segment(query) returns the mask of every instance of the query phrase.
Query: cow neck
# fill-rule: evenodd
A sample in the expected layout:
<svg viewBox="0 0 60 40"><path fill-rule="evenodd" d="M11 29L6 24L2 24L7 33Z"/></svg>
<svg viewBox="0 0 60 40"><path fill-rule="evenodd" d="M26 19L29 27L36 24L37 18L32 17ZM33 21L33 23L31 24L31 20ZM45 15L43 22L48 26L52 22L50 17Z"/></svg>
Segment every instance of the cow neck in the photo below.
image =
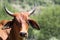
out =
<svg viewBox="0 0 60 40"><path fill-rule="evenodd" d="M15 35L13 29L11 29L10 33L7 39L8 40L15 40Z"/></svg>
<svg viewBox="0 0 60 40"><path fill-rule="evenodd" d="M8 26L9 26L10 29L11 27L10 34L8 36L7 40L16 40L13 28L13 22L12 20L9 24L9 25L8 24L4 26Z"/></svg>
<svg viewBox="0 0 60 40"><path fill-rule="evenodd" d="M13 18L12 22L11 26L12 24L11 28L12 28L9 35L8 39L13 40L23 40L23 38L19 37L16 33L14 29L15 20Z"/></svg>

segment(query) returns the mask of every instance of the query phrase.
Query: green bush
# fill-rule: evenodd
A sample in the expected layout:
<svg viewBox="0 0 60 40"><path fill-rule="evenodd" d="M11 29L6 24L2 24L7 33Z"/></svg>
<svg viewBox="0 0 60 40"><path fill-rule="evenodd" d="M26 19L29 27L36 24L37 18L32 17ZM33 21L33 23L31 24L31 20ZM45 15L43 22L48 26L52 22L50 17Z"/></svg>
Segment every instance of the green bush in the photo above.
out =
<svg viewBox="0 0 60 40"><path fill-rule="evenodd" d="M54 0L52 1L56 4L60 4L60 0Z"/></svg>
<svg viewBox="0 0 60 40"><path fill-rule="evenodd" d="M38 21L39 24L41 29L39 33L35 34L35 33L32 33L36 35L33 35L37 37L36 38L38 40L48 40L52 37L57 37L55 38L60 39L59 36L60 38L60 30L59 32L60 26L60 6L59 5L55 5L55 6L46 7L44 10L43 8L41 14L39 14L33 17L34 19ZM33 31L35 32L37 30ZM37 36L37 35L38 35L39 36Z"/></svg>

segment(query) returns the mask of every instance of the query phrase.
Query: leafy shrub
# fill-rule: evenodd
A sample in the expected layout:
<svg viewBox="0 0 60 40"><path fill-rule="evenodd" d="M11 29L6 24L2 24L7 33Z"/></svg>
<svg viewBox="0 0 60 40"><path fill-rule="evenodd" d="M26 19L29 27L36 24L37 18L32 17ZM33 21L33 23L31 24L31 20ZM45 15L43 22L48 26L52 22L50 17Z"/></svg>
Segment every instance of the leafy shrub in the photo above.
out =
<svg viewBox="0 0 60 40"><path fill-rule="evenodd" d="M49 40L49 38L54 37L58 38L59 40L60 38L59 39L60 35L60 30L59 32L60 26L60 6L59 5L55 5L55 6L46 7L44 10L43 8L41 14L37 14L39 15L33 17L34 19L38 21L39 24L41 29L39 33L35 34L34 32L35 35L33 35L37 37L35 38L38 40ZM36 30L35 29L35 31L36 31ZM36 36L37 35L39 36Z"/></svg>

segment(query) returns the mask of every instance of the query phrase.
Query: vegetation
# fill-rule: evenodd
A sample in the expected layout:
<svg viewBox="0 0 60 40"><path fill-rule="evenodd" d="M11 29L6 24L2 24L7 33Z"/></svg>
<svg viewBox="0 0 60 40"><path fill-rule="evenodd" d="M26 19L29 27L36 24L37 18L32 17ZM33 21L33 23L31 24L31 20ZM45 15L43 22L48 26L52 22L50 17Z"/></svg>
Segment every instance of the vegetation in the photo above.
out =
<svg viewBox="0 0 60 40"><path fill-rule="evenodd" d="M36 12L32 15L30 17L36 21L37 21L40 27L40 30L37 30L30 27L29 31L29 35L28 40L60 40L60 30L59 32L60 28L60 0L14 0L16 1L12 0L8 0L4 1L0 1L0 20L6 19L11 20L13 18L9 16L5 13L5 12L3 8L3 4L5 3L6 4L8 9L13 12L17 12L18 10L13 8L13 5L11 4L19 5L22 9L26 10L30 9L34 4L37 4L38 5L37 8ZM28 8L28 9L27 9L27 8Z"/></svg>

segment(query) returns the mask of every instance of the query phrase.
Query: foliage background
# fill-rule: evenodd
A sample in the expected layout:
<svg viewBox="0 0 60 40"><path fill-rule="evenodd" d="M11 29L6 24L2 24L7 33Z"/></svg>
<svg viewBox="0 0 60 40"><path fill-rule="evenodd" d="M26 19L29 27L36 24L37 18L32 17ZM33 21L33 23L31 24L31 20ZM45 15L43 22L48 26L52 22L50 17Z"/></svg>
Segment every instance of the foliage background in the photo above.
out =
<svg viewBox="0 0 60 40"><path fill-rule="evenodd" d="M29 33L28 40L60 40L60 0L0 0L0 20L6 20L4 19L9 20L13 19L12 18L12 17L6 14L3 7L4 7L4 5L12 12L18 12L30 10L34 5L35 3L37 6L37 8L34 14L30 16L31 18L38 22L39 26L40 26L40 30L33 29L31 26L29 29Z"/></svg>

